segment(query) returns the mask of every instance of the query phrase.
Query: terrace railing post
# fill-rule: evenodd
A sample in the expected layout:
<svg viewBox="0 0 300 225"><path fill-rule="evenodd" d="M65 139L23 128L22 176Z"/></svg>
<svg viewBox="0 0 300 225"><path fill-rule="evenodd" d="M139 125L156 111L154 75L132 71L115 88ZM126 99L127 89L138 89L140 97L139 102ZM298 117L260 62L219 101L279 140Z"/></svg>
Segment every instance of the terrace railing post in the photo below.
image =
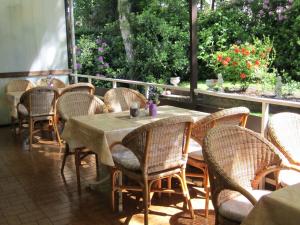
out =
<svg viewBox="0 0 300 225"><path fill-rule="evenodd" d="M112 82L113 88L117 88L117 82L115 81Z"/></svg>
<svg viewBox="0 0 300 225"><path fill-rule="evenodd" d="M145 96L147 100L149 97L149 85L146 85L144 86L145 90Z"/></svg>
<svg viewBox="0 0 300 225"><path fill-rule="evenodd" d="M261 127L261 135L264 136L266 135L266 131L267 125L269 118L269 103L263 102L262 103L262 112Z"/></svg>
<svg viewBox="0 0 300 225"><path fill-rule="evenodd" d="M190 33L190 96L193 104L195 105L196 101L196 96L194 92L195 89L197 89L198 73L197 49L197 8L198 0L189 0L189 13Z"/></svg>

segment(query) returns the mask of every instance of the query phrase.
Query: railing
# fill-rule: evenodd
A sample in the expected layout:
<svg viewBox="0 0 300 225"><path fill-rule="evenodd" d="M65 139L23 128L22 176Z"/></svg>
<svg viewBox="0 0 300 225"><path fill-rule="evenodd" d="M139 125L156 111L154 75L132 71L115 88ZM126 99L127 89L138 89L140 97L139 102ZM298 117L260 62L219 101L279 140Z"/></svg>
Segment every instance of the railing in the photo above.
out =
<svg viewBox="0 0 300 225"><path fill-rule="evenodd" d="M220 92L195 89L193 93L198 94L209 95L219 97L233 99L248 101L260 103L262 104L262 112L261 131L261 135L265 135L267 124L269 117L269 108L270 104L274 105L278 105L296 108L300 108L300 102L285 100L268 98L251 96L239 94L226 93ZM115 88L117 87L117 83L122 83L139 85L144 87L146 99L149 95L149 87L152 86L158 87L166 89L175 90L185 91L189 92L190 90L189 88L179 87L170 85L166 85L160 84L137 81L121 79L117 79L102 77L98 77L89 75L71 74L71 76L75 78L75 83L77 83L79 77L88 79L89 84L94 80L98 80L112 82L112 87Z"/></svg>

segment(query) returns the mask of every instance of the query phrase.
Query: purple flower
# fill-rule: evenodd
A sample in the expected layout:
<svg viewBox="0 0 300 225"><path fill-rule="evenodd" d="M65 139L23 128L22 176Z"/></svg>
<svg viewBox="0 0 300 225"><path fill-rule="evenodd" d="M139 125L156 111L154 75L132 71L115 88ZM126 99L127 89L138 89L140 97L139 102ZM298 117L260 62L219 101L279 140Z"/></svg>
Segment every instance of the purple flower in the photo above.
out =
<svg viewBox="0 0 300 225"><path fill-rule="evenodd" d="M291 4L293 3L293 0L288 0L288 3Z"/></svg>
<svg viewBox="0 0 300 225"><path fill-rule="evenodd" d="M98 59L98 61L103 63L104 60L103 56L99 56Z"/></svg>
<svg viewBox="0 0 300 225"><path fill-rule="evenodd" d="M258 14L259 14L260 17L264 15L264 11L262 10L260 10Z"/></svg>
<svg viewBox="0 0 300 225"><path fill-rule="evenodd" d="M99 47L98 50L98 52L103 52L104 50L104 48L103 47Z"/></svg>
<svg viewBox="0 0 300 225"><path fill-rule="evenodd" d="M78 70L82 68L82 65L80 63L76 63L76 69Z"/></svg>
<svg viewBox="0 0 300 225"><path fill-rule="evenodd" d="M99 73L98 74L97 72L96 77L105 77L105 76Z"/></svg>
<svg viewBox="0 0 300 225"><path fill-rule="evenodd" d="M279 14L278 17L278 21L280 21L284 20L284 18L282 14Z"/></svg>
<svg viewBox="0 0 300 225"><path fill-rule="evenodd" d="M103 42L102 45L104 47L108 46L106 42Z"/></svg>
<svg viewBox="0 0 300 225"><path fill-rule="evenodd" d="M267 4L263 4L263 9L269 9L269 6Z"/></svg>
<svg viewBox="0 0 300 225"><path fill-rule="evenodd" d="M274 13L273 11L269 11L269 14L270 16L275 14Z"/></svg>
<svg viewBox="0 0 300 225"><path fill-rule="evenodd" d="M269 0L264 0L264 4L269 4Z"/></svg>
<svg viewBox="0 0 300 225"><path fill-rule="evenodd" d="M104 63L104 67L107 68L109 68L109 64L108 63Z"/></svg>

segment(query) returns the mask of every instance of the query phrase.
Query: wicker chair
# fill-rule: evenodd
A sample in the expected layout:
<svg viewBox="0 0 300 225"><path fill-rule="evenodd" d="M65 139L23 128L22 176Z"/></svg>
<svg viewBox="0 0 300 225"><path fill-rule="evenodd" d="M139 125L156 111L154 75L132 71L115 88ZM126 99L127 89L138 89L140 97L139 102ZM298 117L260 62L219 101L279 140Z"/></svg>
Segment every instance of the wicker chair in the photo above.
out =
<svg viewBox="0 0 300 225"><path fill-rule="evenodd" d="M136 129L123 138L122 143L115 143L111 145L113 158L116 166L112 172L112 208L115 209L115 191L130 190L139 191L143 191L144 205L144 224L148 224L148 215L149 193L153 191L152 186L154 182L170 176L178 178L181 184L182 192L193 218L194 216L185 177L185 171L188 147L191 129L191 123L192 121L190 117L182 116L180 117L176 117L164 119L148 124L142 126ZM137 182L140 185L138 187L117 185L117 179L123 175ZM118 144L120 144L127 148L112 148ZM161 189L156 191L162 191Z"/></svg>
<svg viewBox="0 0 300 225"><path fill-rule="evenodd" d="M94 94L95 90L95 88L92 84L88 83L75 83L77 84L72 84L63 89L63 90L60 95L62 95L69 92L82 92L92 94Z"/></svg>
<svg viewBox="0 0 300 225"><path fill-rule="evenodd" d="M6 85L5 89L5 93L12 92L24 92L34 87L34 85L31 81L27 80L12 80ZM11 123L14 128L16 134L16 128L15 124L18 118L17 110L15 105L10 105L10 107Z"/></svg>
<svg viewBox="0 0 300 225"><path fill-rule="evenodd" d="M187 177L197 177L203 179L203 185L205 193L205 217L208 216L209 196L208 178L208 174L207 165L203 158L202 149L204 138L209 130L213 127L226 124L235 125L239 125L245 127L248 116L250 112L248 108L242 107L231 108L222 110L212 114L196 122L193 126L191 135L191 139L189 149L188 165L192 166L192 167L200 169L202 173L196 172L187 173Z"/></svg>
<svg viewBox="0 0 300 225"><path fill-rule="evenodd" d="M125 111L130 109L130 105L134 102L138 102L140 107L140 108L144 108L146 105L147 101L145 97L137 91L133 90L134 89L122 88L113 88L106 92L104 96L104 103L105 103L107 107L109 112L118 112Z"/></svg>
<svg viewBox="0 0 300 225"><path fill-rule="evenodd" d="M23 93L20 99L20 101L17 107L19 117L20 125L20 130L22 127L21 121L25 119L29 121L29 135L30 133L29 142L29 149L32 150L33 134L35 122L39 121L48 120L53 127L57 137L59 143L60 145L59 138L58 130L56 124L56 113L55 104L58 96L58 92L55 88L43 87L35 87Z"/></svg>
<svg viewBox="0 0 300 225"><path fill-rule="evenodd" d="M57 102L57 109L60 116L64 122L68 121L71 117L77 116L98 114L103 112L103 107L104 103L99 99L93 95L88 93L76 92L70 92L60 96ZM98 158L96 153L85 148L76 148L74 152L71 151L67 143L66 146L63 158L61 169L61 173L63 174L66 160L68 156L74 154L75 156L75 164L77 179L78 192L81 193L80 176L80 172L79 168L82 160L87 155L91 154L95 155L97 174L98 172Z"/></svg>
<svg viewBox="0 0 300 225"><path fill-rule="evenodd" d="M64 82L59 79L55 78L51 78L50 80L46 78L40 78L36 83L37 86L48 86L50 81L51 83L51 87L56 88L65 88L65 86L66 86Z"/></svg>
<svg viewBox="0 0 300 225"><path fill-rule="evenodd" d="M300 115L295 113L283 112L284 113L279 113L272 116L269 121L267 129L268 138L281 152L285 157L288 162L292 165L300 169ZM278 184L281 186L286 186L295 184L300 182L300 174L296 171L281 171L278 175Z"/></svg>
<svg viewBox="0 0 300 225"><path fill-rule="evenodd" d="M288 169L288 167L284 166L279 152L277 148L259 134L242 127L226 125L213 128L209 131L204 141L203 154L205 161L207 162L211 187L212 200L215 210L216 216L216 220L215 224L219 225L224 224L240 224L257 202L260 197L270 192L265 190L258 190L258 186L261 179L269 173L278 171L283 168Z"/></svg>

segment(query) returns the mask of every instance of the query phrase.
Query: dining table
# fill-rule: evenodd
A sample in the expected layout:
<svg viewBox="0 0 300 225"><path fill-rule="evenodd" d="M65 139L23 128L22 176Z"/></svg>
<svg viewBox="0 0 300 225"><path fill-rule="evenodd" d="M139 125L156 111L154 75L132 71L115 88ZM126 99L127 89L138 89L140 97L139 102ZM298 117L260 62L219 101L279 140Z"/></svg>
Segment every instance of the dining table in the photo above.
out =
<svg viewBox="0 0 300 225"><path fill-rule="evenodd" d="M300 183L293 185L282 188L262 197L254 207L247 217L246 217L242 223L242 225L300 225Z"/></svg>
<svg viewBox="0 0 300 225"><path fill-rule="evenodd" d="M172 106L166 105L158 107L157 115L155 117L149 116L148 110L141 109L139 116L135 117L131 117L129 111L125 111L116 113L108 113L73 117L66 122L62 135L62 137L68 144L71 149L83 147L86 147L98 154L99 160L102 164L109 166L114 166L110 146L112 143L120 141L131 131L141 126L164 118L168 118L176 116L190 116L195 121L200 119L208 115L208 113L185 109Z"/></svg>

